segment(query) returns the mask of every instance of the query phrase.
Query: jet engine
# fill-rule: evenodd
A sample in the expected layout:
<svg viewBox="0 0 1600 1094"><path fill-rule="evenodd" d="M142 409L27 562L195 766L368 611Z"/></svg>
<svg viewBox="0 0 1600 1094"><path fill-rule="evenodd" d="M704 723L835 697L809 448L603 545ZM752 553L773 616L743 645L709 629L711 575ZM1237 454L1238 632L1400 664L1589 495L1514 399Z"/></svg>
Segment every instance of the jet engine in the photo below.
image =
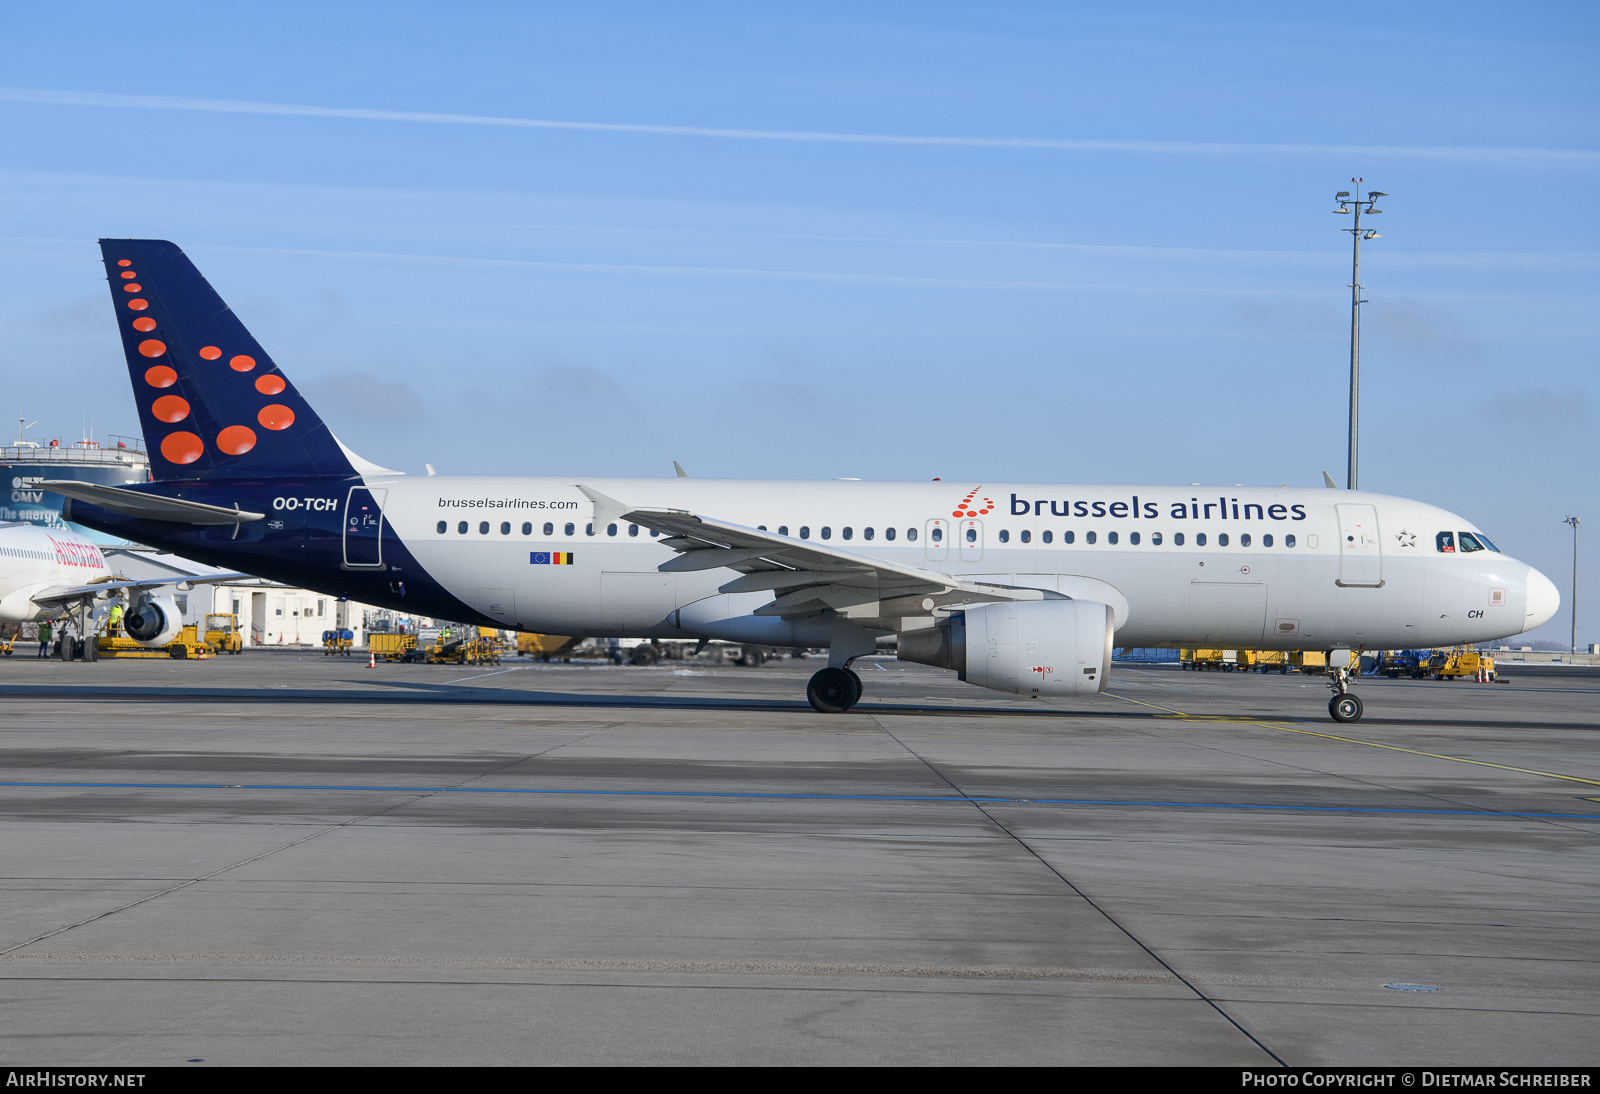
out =
<svg viewBox="0 0 1600 1094"><path fill-rule="evenodd" d="M161 647L169 644L178 637L182 627L182 613L171 599L163 597L152 597L141 600L137 606L125 614L123 621L124 632L143 647Z"/></svg>
<svg viewBox="0 0 1600 1094"><path fill-rule="evenodd" d="M1034 697L1095 694L1107 687L1115 622L1111 606L1088 599L988 603L956 612L932 628L904 631L898 634L898 659L955 670L965 682L1001 691Z"/></svg>

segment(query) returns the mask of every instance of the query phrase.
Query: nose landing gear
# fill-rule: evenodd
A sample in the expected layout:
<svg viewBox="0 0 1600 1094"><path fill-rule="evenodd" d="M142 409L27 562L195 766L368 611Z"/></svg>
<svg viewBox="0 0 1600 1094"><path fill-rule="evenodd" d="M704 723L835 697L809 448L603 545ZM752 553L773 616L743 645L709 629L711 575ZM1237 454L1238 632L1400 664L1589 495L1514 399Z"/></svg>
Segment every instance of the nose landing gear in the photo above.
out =
<svg viewBox="0 0 1600 1094"><path fill-rule="evenodd" d="M820 670L812 676L807 687L807 698L814 709L821 713L843 713L852 708L860 699L862 692L862 682L852 669L828 667Z"/></svg>
<svg viewBox="0 0 1600 1094"><path fill-rule="evenodd" d="M1349 691L1350 683L1350 668L1329 668L1330 686L1334 693L1329 702L1329 713L1333 720L1340 723L1354 723L1361 718L1364 710L1362 702L1358 696Z"/></svg>

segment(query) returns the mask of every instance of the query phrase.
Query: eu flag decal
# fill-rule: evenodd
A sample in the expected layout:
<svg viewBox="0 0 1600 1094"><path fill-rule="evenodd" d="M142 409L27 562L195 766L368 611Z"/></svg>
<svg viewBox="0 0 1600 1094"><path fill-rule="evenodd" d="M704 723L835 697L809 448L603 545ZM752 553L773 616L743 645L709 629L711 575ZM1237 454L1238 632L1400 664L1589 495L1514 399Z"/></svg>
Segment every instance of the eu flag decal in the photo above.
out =
<svg viewBox="0 0 1600 1094"><path fill-rule="evenodd" d="M530 552L530 563L536 565L574 565L574 554L570 552Z"/></svg>

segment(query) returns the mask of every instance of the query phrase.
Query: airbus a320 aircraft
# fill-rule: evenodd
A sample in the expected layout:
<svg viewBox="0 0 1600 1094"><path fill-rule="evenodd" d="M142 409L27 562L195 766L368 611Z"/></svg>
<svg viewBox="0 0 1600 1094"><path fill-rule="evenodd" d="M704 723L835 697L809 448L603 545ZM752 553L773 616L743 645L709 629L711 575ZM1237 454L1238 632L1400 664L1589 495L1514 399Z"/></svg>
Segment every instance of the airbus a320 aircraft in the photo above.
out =
<svg viewBox="0 0 1600 1094"><path fill-rule="evenodd" d="M62 618L76 611L77 638L59 644L61 658L95 660L99 647L89 636L89 614L96 601L125 596L133 600L133 609L123 620L124 633L138 644L154 648L167 645L177 637L183 621L175 602L158 596L156 590L167 585L205 583L244 578L245 574L233 573L190 579L123 579L113 574L97 544L72 532L19 523L0 523L0 622L32 622Z"/></svg>
<svg viewBox="0 0 1600 1094"><path fill-rule="evenodd" d="M1106 689L1113 646L1217 646L1330 651L1333 718L1356 721L1363 704L1349 689L1358 651L1474 642L1520 633L1552 617L1560 597L1545 575L1503 554L1470 520L1420 502L1367 493L1290 489L1071 485L745 481L408 476L367 463L341 444L179 248L162 240L100 241L155 481L127 488L60 482L41 484L70 498L69 520L208 562L350 599L461 621L550 633L722 640L830 650L828 664L809 681L808 700L819 712L847 711L862 695L851 661L885 646L902 659L954 670L967 682L1028 697L1076 696Z"/></svg>

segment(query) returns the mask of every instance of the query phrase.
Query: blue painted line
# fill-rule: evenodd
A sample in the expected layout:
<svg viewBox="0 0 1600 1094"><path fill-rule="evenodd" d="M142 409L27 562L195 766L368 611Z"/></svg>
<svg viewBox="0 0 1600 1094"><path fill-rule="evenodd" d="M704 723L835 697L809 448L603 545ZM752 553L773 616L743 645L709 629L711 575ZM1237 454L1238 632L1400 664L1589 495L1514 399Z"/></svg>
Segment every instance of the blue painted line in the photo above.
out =
<svg viewBox="0 0 1600 1094"><path fill-rule="evenodd" d="M1478 816L1506 818L1600 820L1600 814L1567 814L1481 810L1414 809L1343 806L1303 806L1280 804L1211 803L1172 801L1083 799L1035 799L973 796L687 791L615 790L315 784L262 784L0 781L0 787L37 788L106 788L210 790L225 789L374 792L426 794L440 793L671 798L921 802L949 804L1024 804L1078 806L1104 806L1292 812L1442 816Z"/></svg>

